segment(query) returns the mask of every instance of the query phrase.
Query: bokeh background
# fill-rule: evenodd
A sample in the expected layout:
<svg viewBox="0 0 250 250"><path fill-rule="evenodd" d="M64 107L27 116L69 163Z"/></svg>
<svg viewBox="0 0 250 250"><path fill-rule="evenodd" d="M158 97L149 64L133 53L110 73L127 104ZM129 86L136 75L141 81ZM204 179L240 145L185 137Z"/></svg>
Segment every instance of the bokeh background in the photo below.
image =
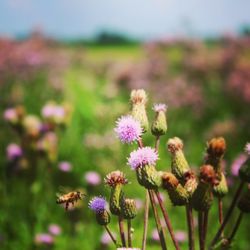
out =
<svg viewBox="0 0 250 250"><path fill-rule="evenodd" d="M87 207L88 200L95 195L108 195L109 189L103 187L103 179L108 172L119 169L125 172L131 184L124 188L128 196L136 199L139 211L137 218L133 221L135 246L141 246L144 190L136 183L135 175L126 164L126 157L137 145L122 145L114 135L115 120L121 115L129 112L129 92L135 88L143 88L149 93L148 114L151 122L153 118L152 103L161 102L168 104L168 134L161 139L159 169L169 169L170 157L166 150L166 139L175 136L182 138L185 144L185 153L190 164L195 170L202 163L206 141L215 136L225 136L228 146L224 161L231 195L237 183L238 168L245 156L242 154L244 146L250 139L249 113L250 95L250 2L246 0L197 1L163 0L134 1L109 0L103 1L91 0L54 0L1 0L0 5L0 157L1 178L0 185L0 249L44 249L62 250L95 249L113 249L102 228L96 224L94 216ZM54 202L61 186L84 191L88 194L86 199L66 213L63 208ZM183 249L187 249L187 240L184 208L172 207L167 196L163 194L173 225ZM249 217L246 216L236 238L234 249L249 250ZM148 249L160 249L155 232L154 222L151 214L149 232ZM213 236L218 225L217 208L214 204L209 222L209 240ZM145 136L145 142L152 146L155 140L148 132ZM112 231L118 234L115 217L110 225ZM224 198L225 207L229 204L231 196Z"/></svg>

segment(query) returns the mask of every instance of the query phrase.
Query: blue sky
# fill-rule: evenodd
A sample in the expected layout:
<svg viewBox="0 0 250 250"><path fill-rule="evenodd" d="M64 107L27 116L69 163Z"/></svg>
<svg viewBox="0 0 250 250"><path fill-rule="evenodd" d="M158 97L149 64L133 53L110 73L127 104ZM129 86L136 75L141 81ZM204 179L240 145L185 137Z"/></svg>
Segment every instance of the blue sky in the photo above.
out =
<svg viewBox="0 0 250 250"><path fill-rule="evenodd" d="M0 35L6 35L13 36L19 34L24 34L30 31L35 27L41 27L44 32L50 35L63 38L86 37L92 36L101 30L110 30L119 32L129 34L137 38L159 38L167 36L180 35L186 34L191 35L216 35L227 32L232 32L236 31L244 24L250 24L250 0L0 0Z"/></svg>

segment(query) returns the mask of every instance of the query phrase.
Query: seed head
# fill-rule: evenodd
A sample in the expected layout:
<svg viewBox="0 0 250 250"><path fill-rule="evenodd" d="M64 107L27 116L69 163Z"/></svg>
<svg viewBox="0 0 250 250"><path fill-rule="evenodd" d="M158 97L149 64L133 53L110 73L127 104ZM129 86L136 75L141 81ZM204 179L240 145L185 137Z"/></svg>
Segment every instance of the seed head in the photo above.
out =
<svg viewBox="0 0 250 250"><path fill-rule="evenodd" d="M170 139L169 139L167 143L167 147L169 152L173 154L177 151L180 150L184 149L183 148L183 143L181 139L177 137L175 137Z"/></svg>
<svg viewBox="0 0 250 250"><path fill-rule="evenodd" d="M124 185L128 183L128 181L125 177L125 174L122 172L118 170L116 171L114 171L110 173L106 176L104 180L105 184L109 185L110 187L114 187L118 184L120 184Z"/></svg>
<svg viewBox="0 0 250 250"><path fill-rule="evenodd" d="M137 89L139 90L132 90L130 98L132 104L146 104L147 100L147 96L145 90L141 89Z"/></svg>

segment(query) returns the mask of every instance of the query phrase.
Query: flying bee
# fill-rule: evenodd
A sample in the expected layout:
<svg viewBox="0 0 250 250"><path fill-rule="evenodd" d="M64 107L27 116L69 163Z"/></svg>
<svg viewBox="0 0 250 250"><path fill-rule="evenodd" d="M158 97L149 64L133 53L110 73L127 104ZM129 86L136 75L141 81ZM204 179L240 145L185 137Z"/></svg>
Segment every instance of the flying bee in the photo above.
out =
<svg viewBox="0 0 250 250"><path fill-rule="evenodd" d="M69 206L71 203L73 207L74 205L74 203L86 196L85 194L79 191L74 191L61 195L57 195L57 198L56 203L59 204L65 204L65 210L67 211L69 207Z"/></svg>

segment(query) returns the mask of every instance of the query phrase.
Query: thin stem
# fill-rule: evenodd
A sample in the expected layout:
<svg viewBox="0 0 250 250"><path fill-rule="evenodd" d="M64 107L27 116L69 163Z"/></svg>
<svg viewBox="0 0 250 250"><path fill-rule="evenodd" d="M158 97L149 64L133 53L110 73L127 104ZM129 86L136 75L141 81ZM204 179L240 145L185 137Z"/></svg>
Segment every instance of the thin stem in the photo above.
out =
<svg viewBox="0 0 250 250"><path fill-rule="evenodd" d="M124 230L123 219L121 216L118 216L118 220L120 235L122 243L122 246L125 247L126 247L126 242Z"/></svg>
<svg viewBox="0 0 250 250"><path fill-rule="evenodd" d="M222 198L218 197L218 208L219 222L221 226L223 222L223 205ZM223 237L224 233L222 230L222 235Z"/></svg>
<svg viewBox="0 0 250 250"><path fill-rule="evenodd" d="M159 149L160 141L160 136L156 136L155 147L155 149L158 153Z"/></svg>
<svg viewBox="0 0 250 250"><path fill-rule="evenodd" d="M131 221L129 218L127 221L127 228L128 232L127 230L128 240L128 247L132 247L132 240L131 236L132 238L131 231Z"/></svg>
<svg viewBox="0 0 250 250"><path fill-rule="evenodd" d="M206 243L207 230L208 226L208 220L209 210L207 210L204 212L203 223L203 249L205 249Z"/></svg>
<svg viewBox="0 0 250 250"><path fill-rule="evenodd" d="M104 226L107 232L115 245L116 246L117 246L117 242L113 235L107 226L106 224L105 226Z"/></svg>
<svg viewBox="0 0 250 250"><path fill-rule="evenodd" d="M194 250L195 248L194 230L194 224L193 217L192 208L188 203L186 206L186 214L188 229L189 245L189 250Z"/></svg>
<svg viewBox="0 0 250 250"><path fill-rule="evenodd" d="M142 250L145 250L146 248L147 230L148 232L148 223L149 207L149 193L150 192L146 191L145 203L144 218L144 224L143 233L142 246Z"/></svg>
<svg viewBox="0 0 250 250"><path fill-rule="evenodd" d="M155 190L155 193L157 197L162 213L167 226L169 232L173 242L176 250L180 250L180 248L174 234L172 226L166 210L163 204L163 202L160 195L158 190Z"/></svg>
<svg viewBox="0 0 250 250"><path fill-rule="evenodd" d="M243 215L243 211L242 213L241 211L238 217L235 225L230 236L229 235L228 241L229 245L231 243L239 227L242 220Z"/></svg>
<svg viewBox="0 0 250 250"><path fill-rule="evenodd" d="M203 212L198 212L198 223L199 239L199 244L200 250L202 250L203 244Z"/></svg>
<svg viewBox="0 0 250 250"><path fill-rule="evenodd" d="M209 249L212 249L213 245L214 246L221 236L222 233L225 227L229 220L234 208L235 208L236 205L239 198L244 185L244 181L241 181L239 186L235 194L230 206L220 227L214 238L211 243Z"/></svg>
<svg viewBox="0 0 250 250"><path fill-rule="evenodd" d="M161 223L157 210L155 201L153 192L151 191L153 190L148 190L149 195L153 211L155 219L155 221L157 228L161 244L162 250L166 250L167 249L165 239L164 234Z"/></svg>
<svg viewBox="0 0 250 250"><path fill-rule="evenodd" d="M143 145L142 138L139 138L137 142L138 142L138 146L141 148L143 148Z"/></svg>

